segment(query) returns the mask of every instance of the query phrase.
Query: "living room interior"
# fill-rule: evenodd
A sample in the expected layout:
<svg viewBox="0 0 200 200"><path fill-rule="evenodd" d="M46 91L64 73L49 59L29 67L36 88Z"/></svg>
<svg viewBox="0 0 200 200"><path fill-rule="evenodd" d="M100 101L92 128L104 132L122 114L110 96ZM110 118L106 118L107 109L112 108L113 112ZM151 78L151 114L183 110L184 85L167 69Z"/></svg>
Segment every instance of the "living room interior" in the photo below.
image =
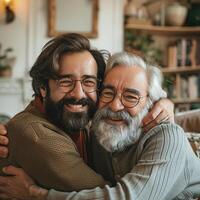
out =
<svg viewBox="0 0 200 200"><path fill-rule="evenodd" d="M193 141L200 156L200 136L193 133L200 133L200 43L200 0L164 0L160 1L156 0L94 0L90 1L86 0L28 0L24 1L20 0L0 0L0 107L1 123L5 122L23 109L31 101L33 92L31 86L31 81L29 77L29 71L40 52L44 44L52 38L62 33L75 32L83 34L89 38L93 46L99 49L105 49L111 53L126 51L138 54L151 63L158 65L162 71L164 79L163 86L168 94L168 98L174 102L177 121L187 132L192 132L189 137Z"/></svg>

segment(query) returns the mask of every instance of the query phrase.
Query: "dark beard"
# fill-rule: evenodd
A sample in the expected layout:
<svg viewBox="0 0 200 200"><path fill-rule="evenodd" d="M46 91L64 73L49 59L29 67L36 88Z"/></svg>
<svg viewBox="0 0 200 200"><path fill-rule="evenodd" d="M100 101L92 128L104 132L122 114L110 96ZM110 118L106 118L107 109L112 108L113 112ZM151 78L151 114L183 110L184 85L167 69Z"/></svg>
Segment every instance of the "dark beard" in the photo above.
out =
<svg viewBox="0 0 200 200"><path fill-rule="evenodd" d="M85 127L92 118L96 110L96 104L92 99L88 98L83 98L79 100L77 100L73 98L67 98L63 99L58 102L54 102L47 94L47 96L45 100L45 108L48 120L63 130L68 134L71 134L85 128ZM71 112L65 109L64 106L69 104L76 105L84 105L82 106L88 105L88 111L82 112Z"/></svg>

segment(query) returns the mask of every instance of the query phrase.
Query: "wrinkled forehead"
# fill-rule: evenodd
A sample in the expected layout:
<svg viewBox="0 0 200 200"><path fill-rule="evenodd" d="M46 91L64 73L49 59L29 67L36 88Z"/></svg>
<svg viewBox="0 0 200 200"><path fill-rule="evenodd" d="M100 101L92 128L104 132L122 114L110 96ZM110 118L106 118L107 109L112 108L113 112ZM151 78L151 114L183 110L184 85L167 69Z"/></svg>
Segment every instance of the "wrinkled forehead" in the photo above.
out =
<svg viewBox="0 0 200 200"><path fill-rule="evenodd" d="M121 65L117 65L119 66L116 66L107 72L104 82L105 87L106 86L109 85L120 91L122 91L127 88L130 89L134 89L138 90L142 94L147 91L148 84L147 79L146 72L143 68L136 66L128 67L130 66Z"/></svg>

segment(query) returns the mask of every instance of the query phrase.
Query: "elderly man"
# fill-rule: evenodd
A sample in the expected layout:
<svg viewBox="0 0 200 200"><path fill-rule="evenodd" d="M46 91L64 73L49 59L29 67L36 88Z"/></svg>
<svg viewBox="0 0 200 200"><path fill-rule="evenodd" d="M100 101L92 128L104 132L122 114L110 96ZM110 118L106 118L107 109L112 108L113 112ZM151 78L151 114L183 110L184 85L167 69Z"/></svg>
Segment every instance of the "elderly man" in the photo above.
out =
<svg viewBox="0 0 200 200"><path fill-rule="evenodd" d="M161 97L167 96L161 87L161 79L159 70L155 67L147 65L142 59L136 56L125 53L114 54L108 63L108 70L101 93L100 98L99 108L93 119L92 128L94 132L93 141L93 154L94 168L112 183L114 187L106 186L78 192L59 192L51 189L47 197L47 190L35 187L32 180L22 171L12 167L7 169L7 173L15 174L16 177L0 179L0 183L4 185L0 190L5 192L12 197L17 197L23 199L30 199L30 192L33 198L34 194L36 199L62 200L73 199L114 199L142 200L146 199L155 200L188 199L195 198L200 196L200 161L194 154L182 129L175 124L164 123L150 130L148 134L144 134L140 124L142 120L155 101Z"/></svg>
<svg viewBox="0 0 200 200"><path fill-rule="evenodd" d="M16 115L7 125L10 140L9 151L9 157L1 160L0 164L1 168L9 164L21 167L40 185L47 188L54 188L60 190L77 191L83 189L93 188L97 186L104 186L106 183L104 179L92 169L88 167L86 163L89 163L90 142L87 127L96 109L97 95L96 91L100 89L101 81L104 77L105 61L102 53L95 49L91 48L88 39L78 34L67 34L55 38L46 44L31 70L30 74L33 79L32 83L35 95L34 101L22 112ZM83 180L83 174L87 178Z"/></svg>

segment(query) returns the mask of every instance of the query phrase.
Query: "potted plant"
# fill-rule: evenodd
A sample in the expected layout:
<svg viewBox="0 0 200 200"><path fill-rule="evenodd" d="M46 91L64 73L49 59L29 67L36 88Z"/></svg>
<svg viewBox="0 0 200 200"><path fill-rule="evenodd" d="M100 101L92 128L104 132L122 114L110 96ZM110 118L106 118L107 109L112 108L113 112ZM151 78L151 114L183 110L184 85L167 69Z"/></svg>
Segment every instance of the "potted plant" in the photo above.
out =
<svg viewBox="0 0 200 200"><path fill-rule="evenodd" d="M16 59L14 56L12 56L13 49L11 48L6 48L3 52L2 46L0 43L0 77L11 77L12 75L12 68Z"/></svg>
<svg viewBox="0 0 200 200"><path fill-rule="evenodd" d="M163 64L163 54L162 50L155 46L155 45L154 41L151 35L147 34L140 34L140 35L135 32L131 31L125 31L125 45L126 49L125 50L133 53L138 55L142 57L149 63L162 66Z"/></svg>

